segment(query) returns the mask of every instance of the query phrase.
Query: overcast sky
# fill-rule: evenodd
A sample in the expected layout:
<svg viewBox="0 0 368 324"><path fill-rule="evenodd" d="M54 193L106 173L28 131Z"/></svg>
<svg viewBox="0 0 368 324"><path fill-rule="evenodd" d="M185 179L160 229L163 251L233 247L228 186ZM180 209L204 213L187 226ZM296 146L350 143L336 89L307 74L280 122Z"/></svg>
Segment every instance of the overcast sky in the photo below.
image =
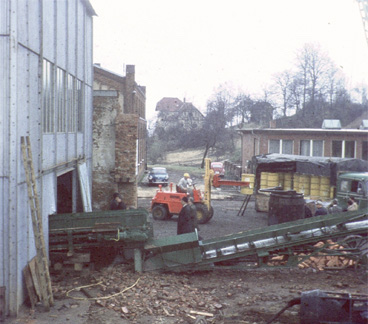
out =
<svg viewBox="0 0 368 324"><path fill-rule="evenodd" d="M90 0L98 16L94 17L94 63L100 63L102 67L118 74L124 74L124 65L131 64L135 65L137 83L146 86L147 93L146 110L148 119L153 117L156 103L164 97L177 97L191 102L204 113L206 102L215 92L219 85L225 84L236 92L241 90L253 96L261 95L263 87L272 82L272 75L295 66L296 53L308 42L318 43L321 47L344 73L351 87L368 83L368 48L358 7L356 0L184 0Z"/></svg>

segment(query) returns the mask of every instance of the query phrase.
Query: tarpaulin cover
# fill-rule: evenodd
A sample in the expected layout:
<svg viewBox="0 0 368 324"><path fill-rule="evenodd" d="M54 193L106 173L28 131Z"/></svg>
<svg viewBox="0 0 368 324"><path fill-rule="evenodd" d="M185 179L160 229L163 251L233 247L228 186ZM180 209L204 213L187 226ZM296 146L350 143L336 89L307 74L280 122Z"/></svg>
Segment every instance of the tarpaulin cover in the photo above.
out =
<svg viewBox="0 0 368 324"><path fill-rule="evenodd" d="M337 176L341 172L351 171L358 172L368 172L368 161L359 159L347 158L323 157L314 157L280 154L267 154L265 155L258 155L253 157L251 163L251 171L258 176L262 172L296 172L301 174L305 174L319 176L325 176L330 178L330 185L336 185Z"/></svg>

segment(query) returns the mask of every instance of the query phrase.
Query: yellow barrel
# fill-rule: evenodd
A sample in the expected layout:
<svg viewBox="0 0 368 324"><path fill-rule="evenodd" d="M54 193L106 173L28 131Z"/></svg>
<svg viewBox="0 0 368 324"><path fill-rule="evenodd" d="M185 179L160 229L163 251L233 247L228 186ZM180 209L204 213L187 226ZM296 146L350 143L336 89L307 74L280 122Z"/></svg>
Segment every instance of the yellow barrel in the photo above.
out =
<svg viewBox="0 0 368 324"><path fill-rule="evenodd" d="M280 172L279 174L278 172L279 183L278 185L282 188L284 188L284 173Z"/></svg>
<svg viewBox="0 0 368 324"><path fill-rule="evenodd" d="M299 177L299 181L298 192L300 192L304 194L304 196L309 196L310 194L310 176L305 174L300 174Z"/></svg>
<svg viewBox="0 0 368 324"><path fill-rule="evenodd" d="M242 174L241 181L245 182L249 182L249 186L247 187L241 187L241 193L247 195L251 195L253 194L254 182L254 174Z"/></svg>
<svg viewBox="0 0 368 324"><path fill-rule="evenodd" d="M320 178L321 177L312 175L310 179L310 193L311 199L318 198L320 194Z"/></svg>
<svg viewBox="0 0 368 324"><path fill-rule="evenodd" d="M267 184L268 174L267 172L261 172L260 187L260 189L267 188Z"/></svg>
<svg viewBox="0 0 368 324"><path fill-rule="evenodd" d="M299 189L299 175L298 173L294 173L293 176L293 189L297 191L298 193Z"/></svg>
<svg viewBox="0 0 368 324"><path fill-rule="evenodd" d="M284 173L284 178L283 176L284 180L283 189L286 190L290 190L291 188L291 178L292 174L290 173Z"/></svg>
<svg viewBox="0 0 368 324"><path fill-rule="evenodd" d="M277 187L279 184L279 177L278 173L275 173L271 172L273 173L268 173L267 184L268 187Z"/></svg>

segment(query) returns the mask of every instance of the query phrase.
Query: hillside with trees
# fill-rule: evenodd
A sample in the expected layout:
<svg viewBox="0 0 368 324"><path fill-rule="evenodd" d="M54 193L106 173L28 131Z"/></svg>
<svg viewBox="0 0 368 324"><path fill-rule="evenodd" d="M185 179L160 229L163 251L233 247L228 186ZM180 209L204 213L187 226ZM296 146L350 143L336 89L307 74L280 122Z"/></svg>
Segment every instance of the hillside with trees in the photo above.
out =
<svg viewBox="0 0 368 324"><path fill-rule="evenodd" d="M273 76L271 84L263 88L263 95L259 97L243 92L234 93L232 89L222 86L208 99L204 121L202 127L185 130L180 123L164 129L160 128L156 129L149 138L148 147L148 159L154 163L159 162L165 152L181 149L203 148L203 160L211 150L218 156L226 156L234 162L240 162L240 150L236 143L239 137L236 131L240 128L268 128L272 120L277 128L320 128L324 119L340 119L343 128L348 125L368 111L368 99L367 88L362 86L351 90L346 86L347 82L341 68L336 66L326 53L325 54L317 44L306 44L296 55L295 64L291 69L280 72Z"/></svg>

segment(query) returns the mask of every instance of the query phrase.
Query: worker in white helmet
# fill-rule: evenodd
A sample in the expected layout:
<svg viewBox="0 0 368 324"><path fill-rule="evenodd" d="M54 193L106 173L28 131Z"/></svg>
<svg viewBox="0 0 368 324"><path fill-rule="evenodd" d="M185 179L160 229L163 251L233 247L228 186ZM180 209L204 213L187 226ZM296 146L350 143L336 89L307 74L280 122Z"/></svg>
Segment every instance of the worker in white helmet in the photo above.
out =
<svg viewBox="0 0 368 324"><path fill-rule="evenodd" d="M183 178L181 178L177 185L177 191L180 192L184 193L188 193L192 196L193 196L193 192L191 187L192 183L190 177L191 176L187 173L184 173Z"/></svg>

